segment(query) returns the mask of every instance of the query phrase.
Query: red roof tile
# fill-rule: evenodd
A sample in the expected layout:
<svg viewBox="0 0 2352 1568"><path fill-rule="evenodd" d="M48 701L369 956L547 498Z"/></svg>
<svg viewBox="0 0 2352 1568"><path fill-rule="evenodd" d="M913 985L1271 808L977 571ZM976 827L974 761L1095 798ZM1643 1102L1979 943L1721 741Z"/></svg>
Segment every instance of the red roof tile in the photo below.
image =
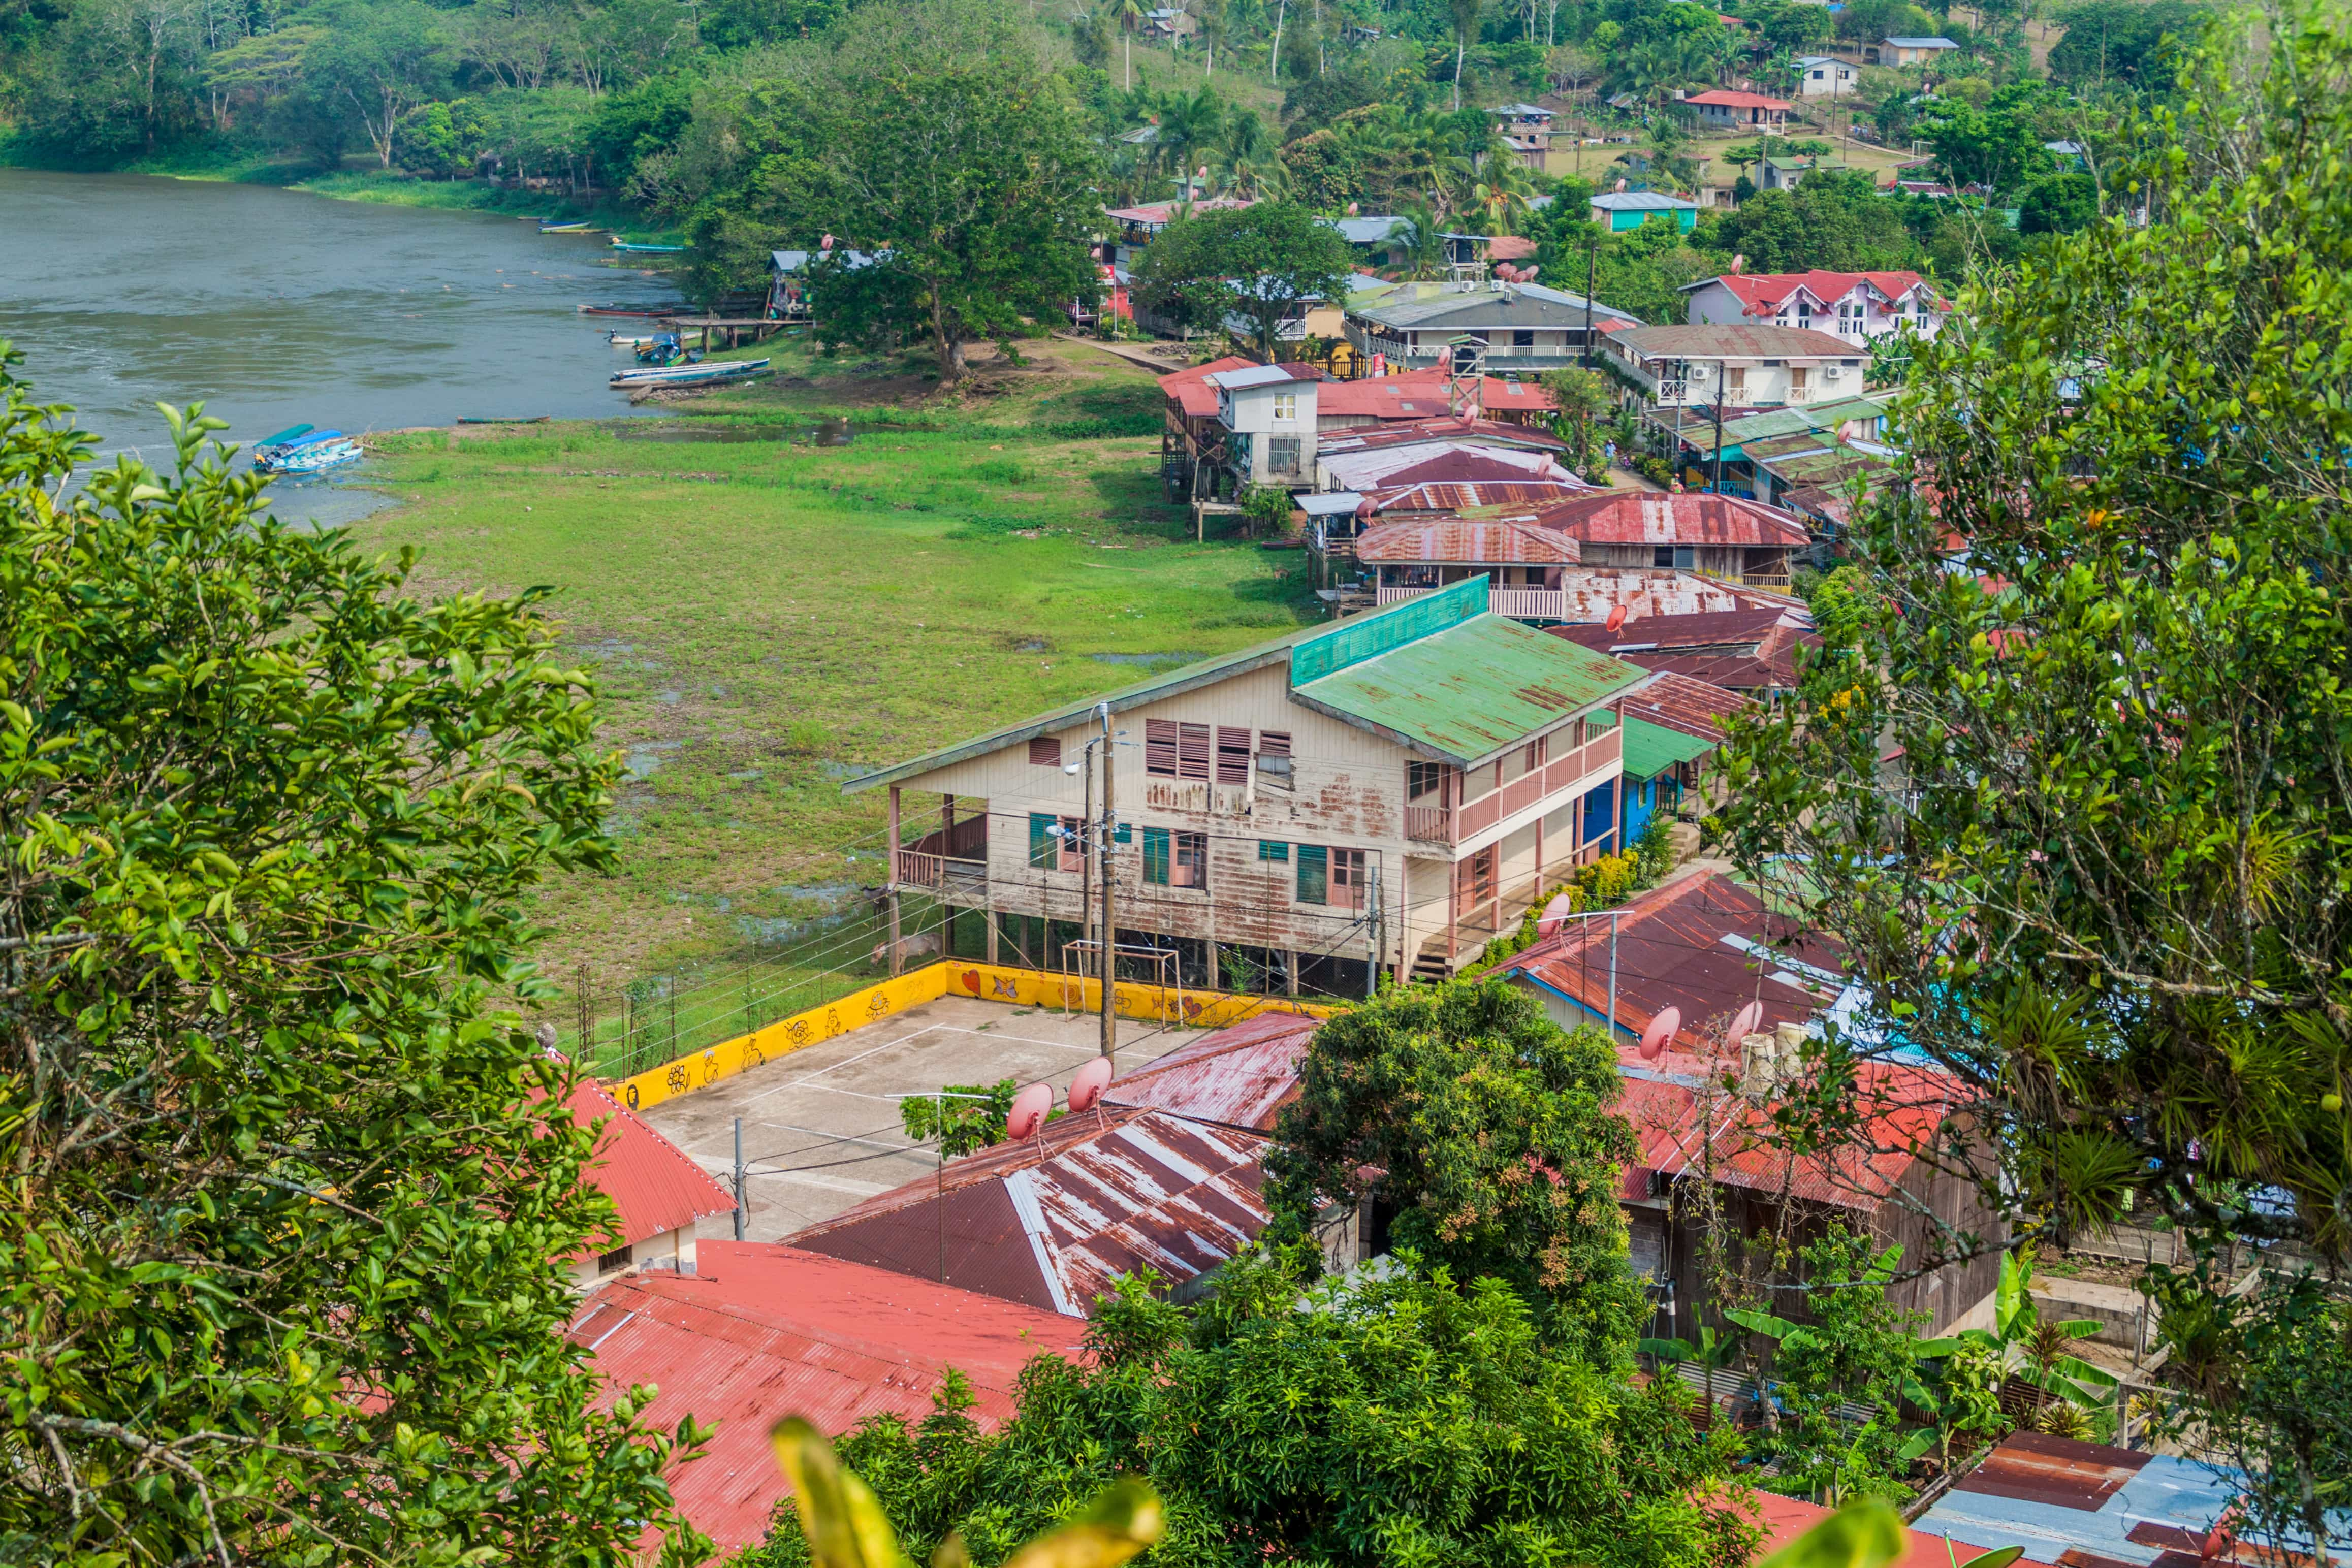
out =
<svg viewBox="0 0 2352 1568"><path fill-rule="evenodd" d="M1779 274L1727 274L1685 287L1685 292L1717 281L1731 290L1742 302L1745 315L1759 318L1776 316L1783 305L1801 288L1823 306L1833 304L1864 284L1890 301L1925 285L1925 280L1916 272L1900 271L1845 273L1818 270ZM1929 289L1928 297L1939 309L1947 308Z"/></svg>
<svg viewBox="0 0 2352 1568"><path fill-rule="evenodd" d="M892 1412L919 1421L950 1364L970 1377L979 1403L971 1415L988 1427L1011 1416L1019 1371L1038 1353L1077 1357L1081 1327L1071 1320L978 1294L774 1245L707 1242L699 1248L700 1276L650 1274L615 1280L583 1303L566 1335L590 1351L604 1385L598 1402L607 1408L634 1385L656 1385L661 1391L643 1413L656 1427L669 1427L688 1414L718 1429L704 1458L673 1469L668 1479L682 1514L726 1552L756 1542L787 1490L765 1436L776 1420L797 1414L834 1436L878 1413Z"/></svg>
<svg viewBox="0 0 2352 1568"><path fill-rule="evenodd" d="M1388 522L1367 530L1356 542L1357 558L1366 563L1439 562L1484 565L1575 565L1580 559L1577 540L1515 521L1454 517Z"/></svg>
<svg viewBox="0 0 2352 1568"><path fill-rule="evenodd" d="M1585 543L1676 544L1802 549L1811 541L1802 523L1789 513L1736 496L1690 492L1672 494L1641 491L1612 491L1571 499L1541 509L1534 518L1538 526L1558 530Z"/></svg>
<svg viewBox="0 0 2352 1568"><path fill-rule="evenodd" d="M583 1080L566 1100L567 1108L582 1125L606 1123L597 1146L597 1162L588 1171L588 1179L612 1198L619 1213L623 1240L630 1245L691 1224L706 1215L733 1212L735 1202L729 1191L663 1135L620 1103L600 1084Z"/></svg>
<svg viewBox="0 0 2352 1568"><path fill-rule="evenodd" d="M1297 1096L1298 1069L1319 1022L1313 1018L1268 1011L1202 1038L1111 1083L1105 1101L1118 1106L1155 1109L1181 1118L1270 1133L1280 1107Z"/></svg>
<svg viewBox="0 0 2352 1568"><path fill-rule="evenodd" d="M792 1236L793 1246L954 1284L1079 1317L1117 1278L1149 1267L1178 1284L1218 1268L1267 1223L1259 1159L1267 1140L1253 1133L1214 1127L1153 1110L1100 1110L1055 1120L1035 1140L1003 1144L950 1164L938 1178L919 1178Z"/></svg>

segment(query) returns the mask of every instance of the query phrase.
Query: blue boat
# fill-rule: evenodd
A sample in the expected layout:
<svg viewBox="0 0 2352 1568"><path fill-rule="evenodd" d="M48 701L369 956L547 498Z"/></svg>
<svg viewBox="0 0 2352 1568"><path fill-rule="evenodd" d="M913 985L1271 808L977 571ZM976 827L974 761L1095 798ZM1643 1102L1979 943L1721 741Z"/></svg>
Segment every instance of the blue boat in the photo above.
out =
<svg viewBox="0 0 2352 1568"><path fill-rule="evenodd" d="M610 240L611 248L620 251L634 254L681 254L690 247L683 246L668 246L640 244L625 242L615 236Z"/></svg>
<svg viewBox="0 0 2352 1568"><path fill-rule="evenodd" d="M307 474L320 472L358 461L364 454L358 443L335 432L324 432L316 439L307 437L256 459L256 470L270 474Z"/></svg>

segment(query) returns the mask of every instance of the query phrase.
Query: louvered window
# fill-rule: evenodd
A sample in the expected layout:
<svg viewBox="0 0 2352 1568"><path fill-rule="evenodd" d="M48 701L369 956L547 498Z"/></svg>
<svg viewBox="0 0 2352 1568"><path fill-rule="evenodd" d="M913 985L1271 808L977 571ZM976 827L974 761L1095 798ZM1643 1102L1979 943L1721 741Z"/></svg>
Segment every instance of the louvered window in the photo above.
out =
<svg viewBox="0 0 2352 1568"><path fill-rule="evenodd" d="M1219 727L1217 733L1216 782L1222 785L1246 785L1249 779L1252 733L1248 727Z"/></svg>
<svg viewBox="0 0 2352 1568"><path fill-rule="evenodd" d="M1054 869L1057 862L1057 843L1052 831L1057 824L1057 818L1052 814L1031 813L1029 817L1029 865L1040 869Z"/></svg>
<svg viewBox="0 0 2352 1568"><path fill-rule="evenodd" d="M1260 841L1257 847L1257 857L1261 862L1286 862L1289 860L1289 844L1284 841Z"/></svg>
<svg viewBox="0 0 2352 1568"><path fill-rule="evenodd" d="M1261 786L1291 790L1295 784L1290 734L1286 732L1259 731L1257 737L1256 771Z"/></svg>
<svg viewBox="0 0 2352 1568"><path fill-rule="evenodd" d="M1299 845L1297 849L1297 901L1301 904L1322 904L1328 903L1328 852L1323 846Z"/></svg>
<svg viewBox="0 0 2352 1568"><path fill-rule="evenodd" d="M1032 765L1059 768L1062 762L1060 741L1055 737L1035 737L1028 742L1028 758Z"/></svg>
<svg viewBox="0 0 2352 1568"><path fill-rule="evenodd" d="M1165 886L1170 883L1171 833L1167 829L1145 827L1142 831L1143 881L1148 883Z"/></svg>
<svg viewBox="0 0 2352 1568"><path fill-rule="evenodd" d="M1205 724L1184 723L1179 726L1179 777L1205 780L1212 777L1212 727Z"/></svg>
<svg viewBox="0 0 2352 1568"><path fill-rule="evenodd" d="M1150 719L1146 721L1146 768L1149 775L1172 778L1178 776L1179 726L1175 721Z"/></svg>

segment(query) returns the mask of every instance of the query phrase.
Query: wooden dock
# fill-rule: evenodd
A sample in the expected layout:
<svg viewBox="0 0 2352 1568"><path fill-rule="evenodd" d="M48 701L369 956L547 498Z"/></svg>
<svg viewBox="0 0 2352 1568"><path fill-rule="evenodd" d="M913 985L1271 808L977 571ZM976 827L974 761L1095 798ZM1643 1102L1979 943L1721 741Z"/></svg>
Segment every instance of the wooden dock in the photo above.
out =
<svg viewBox="0 0 2352 1568"><path fill-rule="evenodd" d="M720 347L732 349L746 341L755 344L764 341L768 336L789 328L808 325L808 321L794 321L760 318L732 318L677 316L661 318L661 324L680 333L700 332L699 348L706 352L711 349L713 333L724 334Z"/></svg>

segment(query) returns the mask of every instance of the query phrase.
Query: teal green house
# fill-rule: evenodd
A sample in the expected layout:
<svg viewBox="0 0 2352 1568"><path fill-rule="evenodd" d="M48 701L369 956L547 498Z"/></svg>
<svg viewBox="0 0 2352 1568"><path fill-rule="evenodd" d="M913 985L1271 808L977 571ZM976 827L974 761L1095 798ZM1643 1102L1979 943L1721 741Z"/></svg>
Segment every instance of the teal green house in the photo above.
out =
<svg viewBox="0 0 2352 1568"><path fill-rule="evenodd" d="M1655 216L1673 223L1680 232L1688 233L1695 228L1699 204L1682 197L1654 192L1622 192L1592 195L1589 204L1593 221L1613 233L1636 229Z"/></svg>

